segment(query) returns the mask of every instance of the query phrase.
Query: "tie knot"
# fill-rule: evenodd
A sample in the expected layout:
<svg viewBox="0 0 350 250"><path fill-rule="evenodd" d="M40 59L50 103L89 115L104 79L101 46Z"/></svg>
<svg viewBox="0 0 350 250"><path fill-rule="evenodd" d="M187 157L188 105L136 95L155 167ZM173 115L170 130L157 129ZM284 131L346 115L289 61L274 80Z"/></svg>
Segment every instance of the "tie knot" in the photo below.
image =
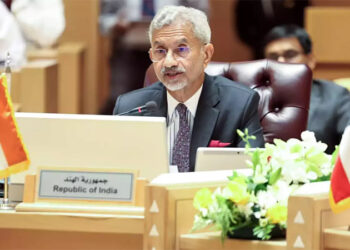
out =
<svg viewBox="0 0 350 250"><path fill-rule="evenodd" d="M176 108L176 109L178 112L180 116L181 117L186 116L187 109L186 105L182 104L184 103L179 103Z"/></svg>

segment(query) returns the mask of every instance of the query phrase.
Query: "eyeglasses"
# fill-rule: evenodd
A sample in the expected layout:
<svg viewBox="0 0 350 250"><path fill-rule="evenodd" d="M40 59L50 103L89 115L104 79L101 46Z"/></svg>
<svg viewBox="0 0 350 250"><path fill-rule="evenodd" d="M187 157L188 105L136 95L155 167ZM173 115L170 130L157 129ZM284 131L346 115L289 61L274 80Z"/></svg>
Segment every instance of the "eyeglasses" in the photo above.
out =
<svg viewBox="0 0 350 250"><path fill-rule="evenodd" d="M291 50L287 50L280 54L276 53L271 53L267 54L266 58L269 59L278 61L277 60L281 57L283 57L287 62L292 60L298 56L299 55L303 53L295 50L289 49Z"/></svg>
<svg viewBox="0 0 350 250"><path fill-rule="evenodd" d="M151 52L151 58L152 62L157 62L161 61L166 58L167 54L168 54L169 50L165 49L152 49L152 47L149 51L150 54ZM184 59L190 54L190 48L185 46L180 46L182 47L178 47L172 50L172 55L175 60L179 60Z"/></svg>

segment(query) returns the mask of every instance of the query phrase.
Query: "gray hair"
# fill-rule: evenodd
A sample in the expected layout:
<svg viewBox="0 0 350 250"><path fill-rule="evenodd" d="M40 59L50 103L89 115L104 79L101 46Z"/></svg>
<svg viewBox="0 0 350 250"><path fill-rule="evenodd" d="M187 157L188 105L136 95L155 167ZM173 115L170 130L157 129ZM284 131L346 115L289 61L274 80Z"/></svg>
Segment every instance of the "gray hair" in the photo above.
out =
<svg viewBox="0 0 350 250"><path fill-rule="evenodd" d="M194 34L199 40L205 44L210 43L211 37L211 30L209 26L207 17L205 13L197 9L181 6L165 6L156 14L152 21L150 25L149 32L148 31L150 42L152 42L152 35L154 31L160 29L166 25L170 25L174 23L187 23L187 22L191 23Z"/></svg>

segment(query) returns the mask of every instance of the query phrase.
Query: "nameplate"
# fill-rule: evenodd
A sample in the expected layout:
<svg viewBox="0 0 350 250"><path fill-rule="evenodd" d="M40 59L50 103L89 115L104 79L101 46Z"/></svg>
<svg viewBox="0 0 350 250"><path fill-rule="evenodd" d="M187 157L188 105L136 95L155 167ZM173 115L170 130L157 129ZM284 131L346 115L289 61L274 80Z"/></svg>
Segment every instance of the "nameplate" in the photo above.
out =
<svg viewBox="0 0 350 250"><path fill-rule="evenodd" d="M134 203L136 175L136 171L132 170L120 170L105 168L101 169L97 168L66 168L68 167L60 168L40 167L38 170L37 193L37 200L51 200L88 201L128 202Z"/></svg>

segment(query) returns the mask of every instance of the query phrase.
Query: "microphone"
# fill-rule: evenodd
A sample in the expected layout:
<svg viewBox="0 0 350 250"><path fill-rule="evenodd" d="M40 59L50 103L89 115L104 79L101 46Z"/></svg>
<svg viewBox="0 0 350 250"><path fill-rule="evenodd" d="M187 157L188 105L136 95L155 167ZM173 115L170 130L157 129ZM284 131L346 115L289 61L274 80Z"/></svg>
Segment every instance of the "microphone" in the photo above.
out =
<svg viewBox="0 0 350 250"><path fill-rule="evenodd" d="M150 101L145 104L145 105L137 107L128 111L118 114L117 114L118 116L129 115L142 115L146 113L152 113L158 109L157 103L154 101Z"/></svg>

